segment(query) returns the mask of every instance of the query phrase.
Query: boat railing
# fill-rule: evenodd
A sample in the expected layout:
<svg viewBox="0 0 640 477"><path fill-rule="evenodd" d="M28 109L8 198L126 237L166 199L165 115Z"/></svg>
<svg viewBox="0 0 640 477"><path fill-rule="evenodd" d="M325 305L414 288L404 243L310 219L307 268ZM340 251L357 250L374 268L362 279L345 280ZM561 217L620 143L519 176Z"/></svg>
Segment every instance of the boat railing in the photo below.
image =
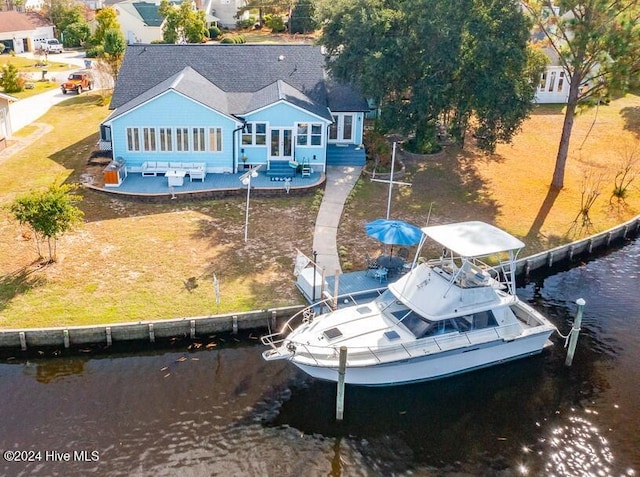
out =
<svg viewBox="0 0 640 477"><path fill-rule="evenodd" d="M339 307L351 307L360 305L364 303L363 297L366 297L366 302L373 301L372 295L378 296L387 288L384 287L343 294L336 297L329 296L319 301L312 304L295 314L284 323L279 331L265 335L261 337L261 342L265 345L273 347L278 347L285 340L287 335L291 332L298 326L306 322L311 322L321 318L324 309L329 310Z"/></svg>
<svg viewBox="0 0 640 477"><path fill-rule="evenodd" d="M494 327L471 332L455 333L439 336L420 339L410 343L401 343L377 348L367 347L349 347L347 361L349 366L364 366L396 361L400 359L408 359L469 346L477 345L501 339L507 341L514 339L521 333L522 329L517 323L498 327ZM297 342L290 342L286 344L298 359L307 359L309 363L319 366L328 366L337 365L339 357L339 345L331 346L310 345ZM283 338L280 342L287 341Z"/></svg>

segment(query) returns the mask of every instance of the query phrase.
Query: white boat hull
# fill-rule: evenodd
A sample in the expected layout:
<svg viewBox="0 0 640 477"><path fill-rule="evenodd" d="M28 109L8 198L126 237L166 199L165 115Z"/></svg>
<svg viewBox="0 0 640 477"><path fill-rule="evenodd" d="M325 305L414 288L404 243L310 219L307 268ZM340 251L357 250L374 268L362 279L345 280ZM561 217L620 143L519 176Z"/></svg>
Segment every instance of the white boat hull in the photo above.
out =
<svg viewBox="0 0 640 477"><path fill-rule="evenodd" d="M345 376L346 384L369 386L381 386L405 384L436 379L502 363L540 353L546 345L549 337L554 330L546 329L539 333L531 334L509 341L499 340L440 353L398 361L393 361L378 365L355 367L347 365ZM296 361L294 354L289 360L303 371L316 379L338 382L338 369L334 367L313 366Z"/></svg>

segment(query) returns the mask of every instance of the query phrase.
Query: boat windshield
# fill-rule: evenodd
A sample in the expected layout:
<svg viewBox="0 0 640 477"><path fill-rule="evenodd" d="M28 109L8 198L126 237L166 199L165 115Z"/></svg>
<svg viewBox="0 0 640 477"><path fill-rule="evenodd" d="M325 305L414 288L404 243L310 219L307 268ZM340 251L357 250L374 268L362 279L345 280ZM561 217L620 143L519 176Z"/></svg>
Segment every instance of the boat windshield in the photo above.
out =
<svg viewBox="0 0 640 477"><path fill-rule="evenodd" d="M433 327L434 323L422 317L405 305L399 300L388 290L375 300L384 315L402 324L417 338L424 336L427 331Z"/></svg>

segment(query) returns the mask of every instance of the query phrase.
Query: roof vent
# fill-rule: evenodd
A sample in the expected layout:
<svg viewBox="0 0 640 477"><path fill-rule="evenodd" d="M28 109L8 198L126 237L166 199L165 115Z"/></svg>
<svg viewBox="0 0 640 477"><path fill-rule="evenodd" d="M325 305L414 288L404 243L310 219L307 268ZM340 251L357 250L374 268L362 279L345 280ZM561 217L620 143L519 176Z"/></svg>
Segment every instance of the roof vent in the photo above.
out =
<svg viewBox="0 0 640 477"><path fill-rule="evenodd" d="M283 55L279 55L278 57L278 61L283 61L285 58L285 56Z"/></svg>

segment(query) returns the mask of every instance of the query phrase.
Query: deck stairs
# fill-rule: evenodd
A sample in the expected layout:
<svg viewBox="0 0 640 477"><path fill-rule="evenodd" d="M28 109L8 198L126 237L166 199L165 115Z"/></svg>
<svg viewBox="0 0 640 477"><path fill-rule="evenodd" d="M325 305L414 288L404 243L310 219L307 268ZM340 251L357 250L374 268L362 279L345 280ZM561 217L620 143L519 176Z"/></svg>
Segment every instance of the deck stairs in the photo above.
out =
<svg viewBox="0 0 640 477"><path fill-rule="evenodd" d="M327 166L364 166L366 159L366 153L364 148L351 144L329 144L327 147Z"/></svg>

